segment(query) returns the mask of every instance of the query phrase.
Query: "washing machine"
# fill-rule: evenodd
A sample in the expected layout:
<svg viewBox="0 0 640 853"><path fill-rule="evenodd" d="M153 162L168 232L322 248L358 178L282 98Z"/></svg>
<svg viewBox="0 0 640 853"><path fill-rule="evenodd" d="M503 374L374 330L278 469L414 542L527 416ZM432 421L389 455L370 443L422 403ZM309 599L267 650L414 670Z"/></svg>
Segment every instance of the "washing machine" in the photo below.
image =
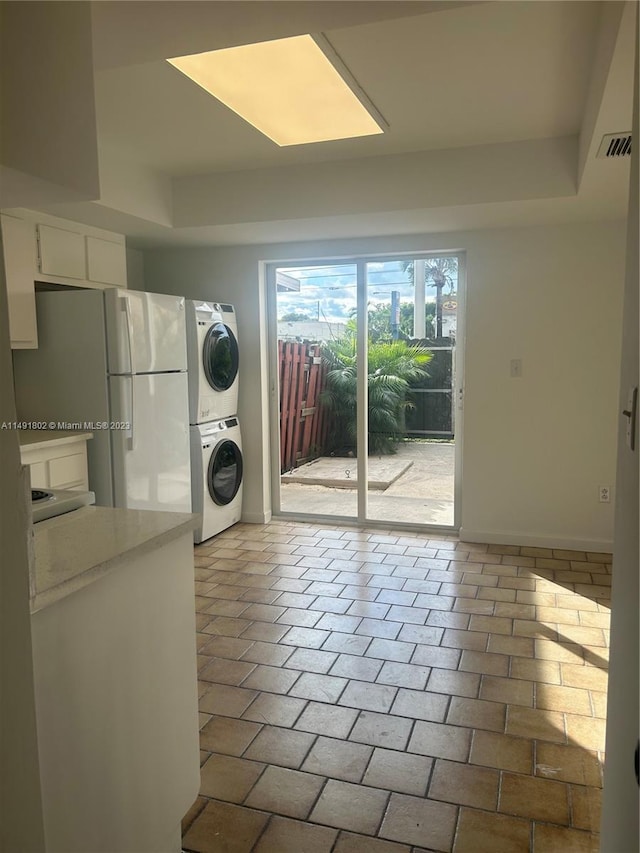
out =
<svg viewBox="0 0 640 853"><path fill-rule="evenodd" d="M240 427L237 417L233 417L190 426L192 483L192 502L193 512L202 514L199 528L194 531L194 542L199 543L219 533L240 520L242 505L243 462Z"/></svg>
<svg viewBox="0 0 640 853"><path fill-rule="evenodd" d="M200 424L236 415L238 406L238 381L239 351L236 318L233 305L195 300L187 300L186 309L187 335L187 351L189 386L189 410L190 424Z"/></svg>

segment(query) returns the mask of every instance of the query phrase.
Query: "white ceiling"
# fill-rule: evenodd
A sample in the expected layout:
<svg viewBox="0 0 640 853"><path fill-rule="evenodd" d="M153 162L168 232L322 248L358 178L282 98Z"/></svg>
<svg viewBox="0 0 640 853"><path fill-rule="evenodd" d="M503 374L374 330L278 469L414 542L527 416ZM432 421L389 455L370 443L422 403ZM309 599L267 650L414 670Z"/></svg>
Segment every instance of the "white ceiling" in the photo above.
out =
<svg viewBox="0 0 640 853"><path fill-rule="evenodd" d="M596 35L599 9L598 3L519 2L486 4L329 31L325 33L347 66L391 126L382 136L280 148L170 65L165 60L97 71L95 79L97 116L100 137L124 156L170 175L184 175L360 157L576 134L580 129Z"/></svg>
<svg viewBox="0 0 640 853"><path fill-rule="evenodd" d="M50 207L50 212L128 233L134 246L168 243L226 244L367 235L625 216L629 164L596 161L594 153L602 133L630 130L633 70L633 3L523 0L516 2L304 2L148 2L101 2L93 4L96 116L101 164L101 198L98 202ZM166 57L308 31L322 31L391 127L382 136L279 148L164 61ZM499 191L465 195L455 181L468 181L478 168ZM377 168L383 176L399 174L397 187L407 186L406 194L375 190ZM545 153L556 145L545 141L566 137L574 160ZM542 191L535 193L536 180L518 180L519 169L533 179L539 163ZM578 148L588 154L584 171L578 168ZM421 181L425 181L423 204L414 198ZM443 186L429 199L429 189L440 180ZM314 209L314 199L323 196L322 210ZM301 186L305 197L289 202Z"/></svg>

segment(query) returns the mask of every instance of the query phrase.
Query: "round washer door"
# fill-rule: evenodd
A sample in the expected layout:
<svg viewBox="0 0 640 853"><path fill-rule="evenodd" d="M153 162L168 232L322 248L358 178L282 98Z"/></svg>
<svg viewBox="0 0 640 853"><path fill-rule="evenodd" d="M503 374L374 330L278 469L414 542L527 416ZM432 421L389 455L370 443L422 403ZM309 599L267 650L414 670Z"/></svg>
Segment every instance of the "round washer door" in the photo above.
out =
<svg viewBox="0 0 640 853"><path fill-rule="evenodd" d="M226 391L231 387L237 375L239 363L239 353L237 341L232 329L222 323L218 322L213 324L206 333L203 344L203 366L208 383L215 391Z"/></svg>
<svg viewBox="0 0 640 853"><path fill-rule="evenodd" d="M219 506L223 506L231 502L235 497L242 483L243 467L242 451L234 441L228 439L221 442L214 450L209 461L207 479L209 493L213 501Z"/></svg>

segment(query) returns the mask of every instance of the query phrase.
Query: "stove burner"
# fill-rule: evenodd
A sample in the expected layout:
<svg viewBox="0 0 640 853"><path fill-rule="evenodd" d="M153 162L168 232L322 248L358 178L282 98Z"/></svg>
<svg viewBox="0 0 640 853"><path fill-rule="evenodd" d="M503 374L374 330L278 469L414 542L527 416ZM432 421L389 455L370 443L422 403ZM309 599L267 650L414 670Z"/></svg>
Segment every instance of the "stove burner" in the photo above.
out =
<svg viewBox="0 0 640 853"><path fill-rule="evenodd" d="M31 489L32 499L31 505L33 521L37 522L49 519L95 503L95 494L89 491L85 492L59 489Z"/></svg>

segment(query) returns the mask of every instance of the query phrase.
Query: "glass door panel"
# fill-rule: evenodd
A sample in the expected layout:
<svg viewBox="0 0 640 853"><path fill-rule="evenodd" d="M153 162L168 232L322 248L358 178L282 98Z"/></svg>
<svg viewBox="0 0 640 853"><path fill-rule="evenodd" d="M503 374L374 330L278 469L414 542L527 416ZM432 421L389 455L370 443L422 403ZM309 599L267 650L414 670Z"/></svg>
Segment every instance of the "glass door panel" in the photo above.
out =
<svg viewBox="0 0 640 853"><path fill-rule="evenodd" d="M350 263L275 269L277 320L280 474L279 487L280 511L301 514L327 515L354 519L358 517L357 472L357 426L356 403L357 366L356 350L357 340L357 266Z"/></svg>
<svg viewBox="0 0 640 853"><path fill-rule="evenodd" d="M369 262L365 265L369 340L368 345L368 519L377 521L450 526L454 524L454 413L455 357L458 258L450 256Z"/></svg>

